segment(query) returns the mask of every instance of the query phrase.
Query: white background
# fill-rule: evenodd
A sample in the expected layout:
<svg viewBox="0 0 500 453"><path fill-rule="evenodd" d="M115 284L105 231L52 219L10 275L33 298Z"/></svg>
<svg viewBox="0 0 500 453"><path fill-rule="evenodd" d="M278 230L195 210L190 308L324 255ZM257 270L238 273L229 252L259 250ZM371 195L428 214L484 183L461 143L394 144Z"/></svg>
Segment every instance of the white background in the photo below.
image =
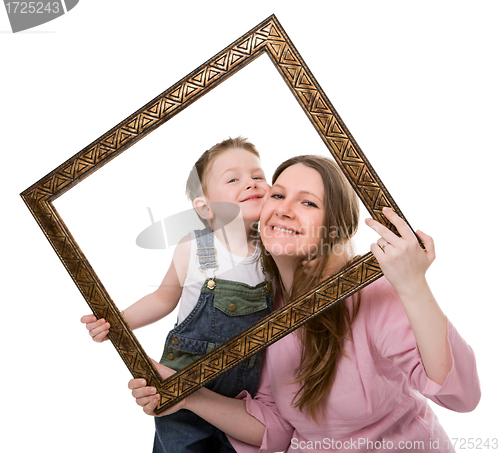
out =
<svg viewBox="0 0 500 453"><path fill-rule="evenodd" d="M498 269L495 258L500 251L496 232L499 103L499 8L495 1L461 2L333 1L299 2L178 2L114 0L81 0L77 7L59 19L26 32L11 34L6 13L0 11L0 143L4 200L2 219L2 393L2 451L101 452L150 452L155 428L128 394L129 373L110 343L94 345L78 320L89 308L18 194L273 13L275 14L413 227L434 236L438 256L427 276L440 305L476 353L483 396L478 408L470 414L458 414L433 406L451 438L499 438L497 371L499 298L494 288ZM174 204L183 197L162 185L164 181L183 181L198 154L227 135L247 135L260 149L269 179L278 162L296 154L324 152L294 103L283 105L291 97L275 75L260 77L271 65L263 56L226 83L177 116L169 127L159 129L55 202L74 235L119 306L127 306L159 282L169 262L165 251L146 251L135 246L135 236L150 223L147 207L152 207L155 220L188 207ZM161 340L144 336L144 345L154 358L161 354ZM299 133L294 122L298 119L307 130ZM104 201L91 203L97 193ZM170 209L162 211L167 197Z"/></svg>

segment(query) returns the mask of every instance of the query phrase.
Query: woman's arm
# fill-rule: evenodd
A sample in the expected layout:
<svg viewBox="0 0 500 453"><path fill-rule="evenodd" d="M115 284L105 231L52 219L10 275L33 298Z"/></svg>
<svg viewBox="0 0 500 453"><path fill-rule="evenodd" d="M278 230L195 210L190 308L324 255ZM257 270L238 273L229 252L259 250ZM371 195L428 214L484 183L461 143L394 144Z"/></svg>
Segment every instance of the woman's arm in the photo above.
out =
<svg viewBox="0 0 500 453"><path fill-rule="evenodd" d="M372 219L367 219L366 223L382 236L376 244L372 244L371 250L377 259L386 278L396 290L400 298L413 331L427 376L439 385L443 384L452 368L452 358L447 336L447 320L436 301L425 279L425 273L435 257L433 239L418 230L417 234L425 246L425 250L421 248L413 233L406 223L390 209L384 207L384 214L397 228L402 237L397 236L384 226Z"/></svg>
<svg viewBox="0 0 500 453"><path fill-rule="evenodd" d="M265 432L265 426L259 421L248 413L245 405L245 401L220 395L205 388L201 389L190 395L179 403L158 416L164 416L182 409L186 409L192 411L211 424L220 429L228 435L234 438L251 445L260 446ZM159 397L155 388L146 386L146 381L142 379L134 379L129 382L129 386L138 405L142 406L146 414L155 416L154 410L158 403ZM153 361L161 375L164 379L174 373L170 369Z"/></svg>
<svg viewBox="0 0 500 453"><path fill-rule="evenodd" d="M427 376L439 385L443 384L452 368L452 360L451 353L447 336L447 319L437 303L426 281L423 281L419 287L414 287L414 291L398 292L413 331Z"/></svg>

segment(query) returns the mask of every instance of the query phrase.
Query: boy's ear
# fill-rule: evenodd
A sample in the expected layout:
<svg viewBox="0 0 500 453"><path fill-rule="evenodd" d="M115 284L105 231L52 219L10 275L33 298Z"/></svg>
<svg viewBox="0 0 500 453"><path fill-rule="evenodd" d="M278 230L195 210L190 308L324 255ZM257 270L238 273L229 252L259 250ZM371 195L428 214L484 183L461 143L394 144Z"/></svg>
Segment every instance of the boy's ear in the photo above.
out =
<svg viewBox="0 0 500 453"><path fill-rule="evenodd" d="M199 216L205 220L210 220L213 218L213 214L209 206L205 197L199 197L193 200L193 207Z"/></svg>

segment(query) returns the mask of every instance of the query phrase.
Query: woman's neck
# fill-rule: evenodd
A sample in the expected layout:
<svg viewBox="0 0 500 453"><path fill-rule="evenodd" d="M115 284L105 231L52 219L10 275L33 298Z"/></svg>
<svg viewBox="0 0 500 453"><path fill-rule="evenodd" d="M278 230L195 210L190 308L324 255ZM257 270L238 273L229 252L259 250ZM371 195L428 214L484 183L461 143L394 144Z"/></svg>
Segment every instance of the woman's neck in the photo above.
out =
<svg viewBox="0 0 500 453"><path fill-rule="evenodd" d="M278 269L281 281L286 295L290 294L293 283L294 274L297 264L297 257L293 256L279 256L274 258L274 260Z"/></svg>
<svg viewBox="0 0 500 453"><path fill-rule="evenodd" d="M305 257L287 256L273 256L274 260L278 269L282 284L286 294L290 295L293 283L294 274L298 264ZM323 271L323 279L335 274L354 257L354 248L353 243L349 242L343 245L342 250L340 254L332 254L330 255Z"/></svg>

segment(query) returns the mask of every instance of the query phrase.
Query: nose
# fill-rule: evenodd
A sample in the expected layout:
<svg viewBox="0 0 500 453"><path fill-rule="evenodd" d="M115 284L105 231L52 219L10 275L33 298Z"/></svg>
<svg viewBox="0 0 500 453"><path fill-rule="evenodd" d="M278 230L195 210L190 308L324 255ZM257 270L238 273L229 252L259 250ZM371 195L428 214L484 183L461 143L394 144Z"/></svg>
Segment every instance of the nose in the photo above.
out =
<svg viewBox="0 0 500 453"><path fill-rule="evenodd" d="M275 210L275 214L279 217L283 217L292 218L294 217L293 206L293 205L292 201L288 199L283 199L276 208Z"/></svg>
<svg viewBox="0 0 500 453"><path fill-rule="evenodd" d="M248 190L254 188L258 187L257 186L257 181L253 179L249 179L251 180L247 183L246 190Z"/></svg>

